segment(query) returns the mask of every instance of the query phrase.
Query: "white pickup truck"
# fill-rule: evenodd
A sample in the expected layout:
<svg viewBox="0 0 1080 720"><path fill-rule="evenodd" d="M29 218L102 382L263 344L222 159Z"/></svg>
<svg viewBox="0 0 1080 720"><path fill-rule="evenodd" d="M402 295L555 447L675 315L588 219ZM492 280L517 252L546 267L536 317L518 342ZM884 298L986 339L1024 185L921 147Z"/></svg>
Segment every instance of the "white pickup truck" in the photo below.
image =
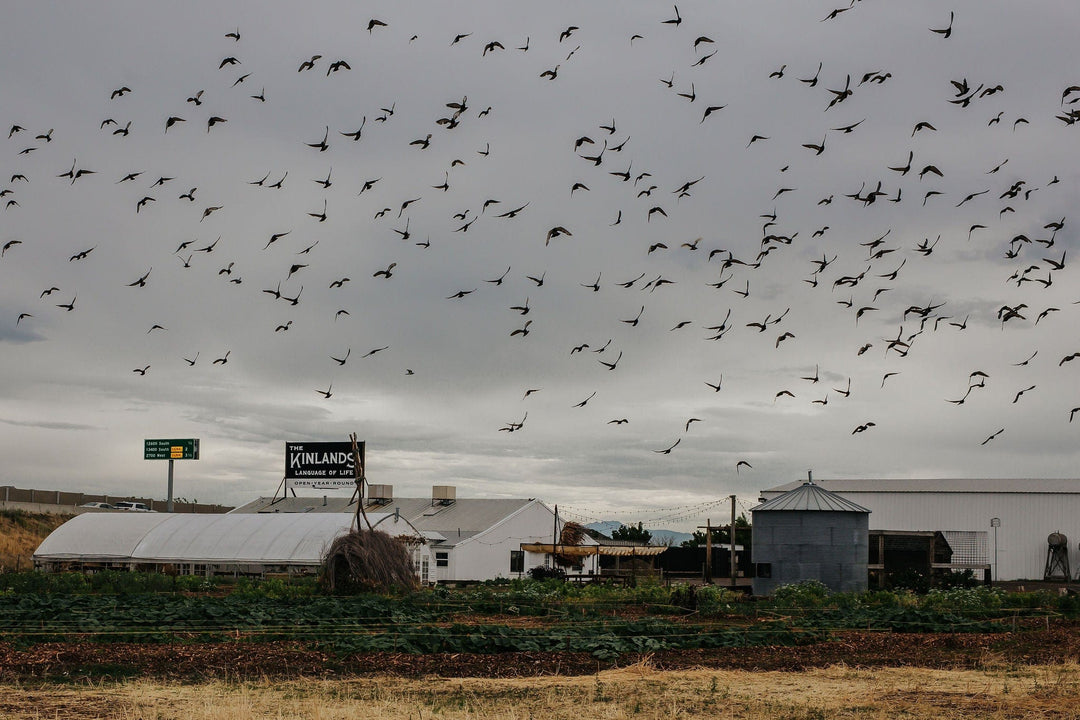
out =
<svg viewBox="0 0 1080 720"><path fill-rule="evenodd" d="M128 501L118 501L113 504L115 509L124 510L134 512L154 512L144 503Z"/></svg>

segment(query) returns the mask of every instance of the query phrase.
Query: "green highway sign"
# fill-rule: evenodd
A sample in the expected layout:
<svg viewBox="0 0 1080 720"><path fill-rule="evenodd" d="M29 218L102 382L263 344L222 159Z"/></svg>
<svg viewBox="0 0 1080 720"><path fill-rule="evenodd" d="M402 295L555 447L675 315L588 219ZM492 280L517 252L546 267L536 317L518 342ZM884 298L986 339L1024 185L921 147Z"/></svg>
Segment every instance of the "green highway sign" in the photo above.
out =
<svg viewBox="0 0 1080 720"><path fill-rule="evenodd" d="M199 439L144 439L144 459L151 460L199 459Z"/></svg>

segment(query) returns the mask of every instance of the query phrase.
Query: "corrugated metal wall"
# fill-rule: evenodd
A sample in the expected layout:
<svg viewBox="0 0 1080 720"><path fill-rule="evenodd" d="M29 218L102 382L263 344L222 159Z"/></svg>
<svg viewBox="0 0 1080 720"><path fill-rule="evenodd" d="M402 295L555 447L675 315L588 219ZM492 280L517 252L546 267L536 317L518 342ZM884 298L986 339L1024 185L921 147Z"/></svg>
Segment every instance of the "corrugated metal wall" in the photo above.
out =
<svg viewBox="0 0 1080 720"><path fill-rule="evenodd" d="M768 595L779 586L809 580L819 580L835 592L853 592L867 589L868 580L868 517L864 512L771 511L753 513L753 560L754 564L769 563L770 577L756 576L753 581L754 595Z"/></svg>
<svg viewBox="0 0 1080 720"><path fill-rule="evenodd" d="M844 497L871 510L869 525L870 529L931 531L936 530L987 531L989 562L995 563L995 533L990 520L996 516L1001 522L997 530L997 557L994 578L1000 580L1042 579L1046 561L1047 537L1051 532L1063 532L1069 539L1069 558L1073 577L1077 577L1080 564L1080 493L963 493L925 492L897 493L844 491Z"/></svg>

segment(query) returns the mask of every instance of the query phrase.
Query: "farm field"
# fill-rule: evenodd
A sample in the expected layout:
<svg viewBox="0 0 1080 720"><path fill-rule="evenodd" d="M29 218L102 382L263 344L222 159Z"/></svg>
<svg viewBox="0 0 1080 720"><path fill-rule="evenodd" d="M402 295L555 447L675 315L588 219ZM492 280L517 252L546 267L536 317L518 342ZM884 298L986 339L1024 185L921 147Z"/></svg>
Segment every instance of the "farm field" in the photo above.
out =
<svg viewBox="0 0 1080 720"><path fill-rule="evenodd" d="M1080 717L1076 701L1080 692L1080 668L1075 664L970 670L914 668L857 669L839 665L796 672L717 670L659 671L647 659L628 667L582 676L547 676L523 679L454 678L434 676L421 679L374 676L362 678L241 681L219 680L189 684L144 680L98 683L0 685L0 716L7 718L133 719L140 718L211 720L262 718L369 718L373 720L537 718L785 718L791 720L819 718L1057 718Z"/></svg>
<svg viewBox="0 0 1080 720"><path fill-rule="evenodd" d="M1011 592L972 584L963 576L953 586L832 594L818 582L781 587L769 598L747 599L718 586L579 586L554 580L527 580L386 594L332 595L311 578L254 580L117 572L45 574L0 573L0 718L245 718L560 718L588 714L599 718L750 717L813 718L1080 717L1080 597L1047 589Z"/></svg>

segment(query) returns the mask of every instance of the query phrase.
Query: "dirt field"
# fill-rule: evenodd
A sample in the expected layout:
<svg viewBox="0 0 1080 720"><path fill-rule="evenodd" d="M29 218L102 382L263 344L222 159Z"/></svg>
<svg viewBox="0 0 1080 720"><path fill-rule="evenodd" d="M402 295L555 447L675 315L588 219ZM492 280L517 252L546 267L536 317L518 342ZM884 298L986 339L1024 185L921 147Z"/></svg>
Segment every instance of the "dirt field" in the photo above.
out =
<svg viewBox="0 0 1080 720"><path fill-rule="evenodd" d="M468 719L587 718L894 718L1080 718L1080 627L1060 619L1047 629L991 634L841 633L832 641L797 647L747 648L660 652L607 663L584 653L434 654L376 653L340 658L297 643L230 642L177 644L47 643L20 650L0 643L0 718L216 719L275 718Z"/></svg>
<svg viewBox="0 0 1080 720"><path fill-rule="evenodd" d="M88 642L40 643L21 649L0 641L0 683L66 681L82 683L137 677L176 682L200 682L227 679L242 681L289 680L299 677L347 679L372 675L418 678L434 676L467 678L526 678L550 675L586 676L640 662L642 656L626 655L616 660L600 660L587 652L510 652L494 654L452 653L419 654L382 652L341 657L301 643L240 641L217 642L155 643ZM977 670L1074 663L1080 656L1080 623L1056 618L1016 632L982 633L896 633L873 631L836 631L825 641L791 647L781 646L658 651L647 655L651 668L660 671L701 669L793 672L841 665L854 668L919 667L931 669Z"/></svg>
<svg viewBox="0 0 1080 720"><path fill-rule="evenodd" d="M1076 665L1032 666L1011 669L949 670L918 668L853 669L842 665L793 673L714 670L657 671L647 659L633 666L584 677L547 676L525 679L431 678L409 679L376 676L346 680L224 681L184 684L137 680L116 683L0 685L0 716L5 718L142 719L245 720L249 718L364 718L373 720L535 718L782 718L793 720L820 718L902 718L943 720L953 718L1080 718L1080 668Z"/></svg>

